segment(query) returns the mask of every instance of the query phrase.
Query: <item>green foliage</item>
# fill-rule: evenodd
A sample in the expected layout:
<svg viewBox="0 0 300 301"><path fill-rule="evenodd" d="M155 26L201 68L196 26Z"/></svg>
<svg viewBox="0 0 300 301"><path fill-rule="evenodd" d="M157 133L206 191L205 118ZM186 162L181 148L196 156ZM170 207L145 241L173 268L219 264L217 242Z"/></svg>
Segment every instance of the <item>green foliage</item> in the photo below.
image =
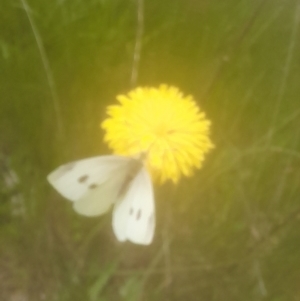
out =
<svg viewBox="0 0 300 301"><path fill-rule="evenodd" d="M299 111L300 77L300 9L298 1L236 1L195 1L191 0L145 1L141 57L136 85L154 86L163 83L178 86L183 92L193 94L212 122L212 135L216 148L204 163L204 167L191 178L184 179L176 186L169 184L156 188L157 224L154 243L148 247L117 243L112 231L110 214L94 219L80 217L73 212L70 204L54 192L46 181L47 174L59 165L73 160L109 152L102 141L103 134L99 126L105 115L106 106L115 102L115 96L131 89L131 76L136 42L138 1L106 0L47 1L33 0L0 0L0 90L0 243L0 300L91 301L122 300L219 300L253 300L286 301L299 299L300 256L299 252L300 136Z"/></svg>

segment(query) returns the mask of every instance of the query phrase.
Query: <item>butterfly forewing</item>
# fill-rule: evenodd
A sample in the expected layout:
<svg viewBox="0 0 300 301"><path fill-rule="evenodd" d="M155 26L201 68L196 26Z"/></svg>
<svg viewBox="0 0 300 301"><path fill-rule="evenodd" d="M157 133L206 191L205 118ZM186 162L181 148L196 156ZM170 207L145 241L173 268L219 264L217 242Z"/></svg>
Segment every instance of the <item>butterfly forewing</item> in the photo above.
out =
<svg viewBox="0 0 300 301"><path fill-rule="evenodd" d="M117 156L98 156L100 157L95 157L72 162L61 166L48 175L48 180L53 187L64 197L72 201L77 201L90 191L91 188L104 182L114 174L116 170L120 169L128 163L131 159Z"/></svg>
<svg viewBox="0 0 300 301"><path fill-rule="evenodd" d="M143 166L130 183L126 192L116 203L113 214L113 229L119 241L129 240L134 243L147 245L152 242L155 226L155 210L153 190L151 180L145 168Z"/></svg>
<svg viewBox="0 0 300 301"><path fill-rule="evenodd" d="M119 192L130 169L130 162L123 167L113 171L106 181L100 184L89 187L89 192L85 193L83 197L76 201L73 206L74 210L80 214L87 216L95 216L100 215L106 212L110 207L110 206L116 202L118 198Z"/></svg>

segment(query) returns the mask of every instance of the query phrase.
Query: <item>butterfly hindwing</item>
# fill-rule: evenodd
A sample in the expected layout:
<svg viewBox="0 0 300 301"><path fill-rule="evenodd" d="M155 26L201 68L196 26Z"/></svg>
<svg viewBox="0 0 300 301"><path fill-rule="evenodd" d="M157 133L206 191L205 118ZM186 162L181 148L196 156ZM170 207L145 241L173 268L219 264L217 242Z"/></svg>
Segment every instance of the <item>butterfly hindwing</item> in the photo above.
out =
<svg viewBox="0 0 300 301"><path fill-rule="evenodd" d="M153 238L155 226L155 210L153 190L151 180L144 166L138 172L129 185L127 190L123 196L119 199L115 205L113 213L113 229L119 241L129 240L134 243L147 245L150 244Z"/></svg>
<svg viewBox="0 0 300 301"><path fill-rule="evenodd" d="M113 204L117 201L118 195L119 187L121 187L128 172L128 166L125 166L125 168L118 170L114 171L112 176L110 177L104 182L93 188L81 198L73 204L73 209L78 213L87 216L95 216L100 215L106 212L110 207Z"/></svg>

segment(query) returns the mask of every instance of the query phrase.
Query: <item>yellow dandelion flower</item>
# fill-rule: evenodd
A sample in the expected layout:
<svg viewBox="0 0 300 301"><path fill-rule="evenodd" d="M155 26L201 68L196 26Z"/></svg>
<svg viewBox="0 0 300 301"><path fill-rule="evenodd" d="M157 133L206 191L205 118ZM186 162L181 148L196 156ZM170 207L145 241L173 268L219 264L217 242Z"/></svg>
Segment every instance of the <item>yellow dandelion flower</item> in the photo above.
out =
<svg viewBox="0 0 300 301"><path fill-rule="evenodd" d="M145 154L145 163L153 178L162 183L169 179L176 183L180 179L181 175L189 176L193 174L194 168L200 168L204 159L206 153L214 147L209 137L210 125L210 121L205 117L205 113L200 110L192 96L185 96L175 87L165 85L161 85L157 88L137 88L131 91L126 95L120 95L116 97L120 104L107 107L108 118L102 122L101 126L106 132L104 139L115 154L119 155L136 157Z"/></svg>

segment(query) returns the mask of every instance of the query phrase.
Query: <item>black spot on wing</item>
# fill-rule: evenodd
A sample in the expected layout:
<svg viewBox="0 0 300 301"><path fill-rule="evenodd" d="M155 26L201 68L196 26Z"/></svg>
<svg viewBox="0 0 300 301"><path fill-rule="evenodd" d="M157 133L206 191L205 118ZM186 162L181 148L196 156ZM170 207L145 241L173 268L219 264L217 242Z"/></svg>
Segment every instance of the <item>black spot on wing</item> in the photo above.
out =
<svg viewBox="0 0 300 301"><path fill-rule="evenodd" d="M89 178L88 175L84 175L80 177L79 176L78 181L80 183L85 183L88 179Z"/></svg>
<svg viewBox="0 0 300 301"><path fill-rule="evenodd" d="M93 190L94 189L95 189L98 185L94 183L90 185L89 184L89 189Z"/></svg>
<svg viewBox="0 0 300 301"><path fill-rule="evenodd" d="M136 222L137 221L139 221L142 215L142 213L141 209L140 209L136 211L135 212L134 208L131 207L129 211L129 214L130 216L135 215Z"/></svg>

